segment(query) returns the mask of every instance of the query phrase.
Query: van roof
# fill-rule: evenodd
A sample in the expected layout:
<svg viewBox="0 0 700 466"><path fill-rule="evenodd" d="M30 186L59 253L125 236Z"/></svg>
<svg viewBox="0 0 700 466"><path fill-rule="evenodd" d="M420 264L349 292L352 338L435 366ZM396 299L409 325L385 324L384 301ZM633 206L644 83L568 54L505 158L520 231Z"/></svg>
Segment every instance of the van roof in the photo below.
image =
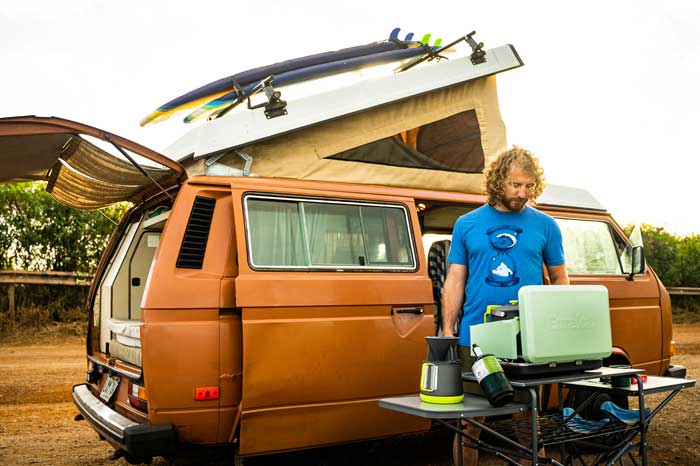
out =
<svg viewBox="0 0 700 466"><path fill-rule="evenodd" d="M591 193L584 189L559 185L554 185L548 184L542 194L537 200L536 204L540 206L569 207L593 210L605 212L608 211Z"/></svg>

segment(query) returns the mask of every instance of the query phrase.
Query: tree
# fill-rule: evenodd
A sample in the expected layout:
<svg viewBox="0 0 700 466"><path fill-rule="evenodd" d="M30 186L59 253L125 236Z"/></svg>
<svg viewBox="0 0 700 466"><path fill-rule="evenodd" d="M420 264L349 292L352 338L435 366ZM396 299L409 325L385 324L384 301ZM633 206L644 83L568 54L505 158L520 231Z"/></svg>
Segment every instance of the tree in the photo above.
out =
<svg viewBox="0 0 700 466"><path fill-rule="evenodd" d="M678 282L679 286L700 287L700 236L696 234L684 237L679 242L677 250L677 255L672 267L672 275L678 278Z"/></svg>
<svg viewBox="0 0 700 466"><path fill-rule="evenodd" d="M666 231L663 227L659 227L648 224L642 224L641 229L645 255L647 263L651 265L664 284L671 286L680 286L680 278L677 274L677 269L675 266L678 256L678 250L680 239L676 236ZM628 236L633 229L633 225L627 225L624 229Z"/></svg>
<svg viewBox="0 0 700 466"><path fill-rule="evenodd" d="M129 206L125 202L102 210L103 215L96 211L80 211L65 206L57 202L43 189L43 182L0 185L0 269L67 271L94 273L114 226L105 216L115 221L121 217ZM87 287L66 286L20 285L15 288L18 309L43 310L43 313L29 312L30 320L42 320L38 316L45 315L55 321L84 320L83 308L88 292ZM3 289L0 293L0 309L7 307L6 294Z"/></svg>

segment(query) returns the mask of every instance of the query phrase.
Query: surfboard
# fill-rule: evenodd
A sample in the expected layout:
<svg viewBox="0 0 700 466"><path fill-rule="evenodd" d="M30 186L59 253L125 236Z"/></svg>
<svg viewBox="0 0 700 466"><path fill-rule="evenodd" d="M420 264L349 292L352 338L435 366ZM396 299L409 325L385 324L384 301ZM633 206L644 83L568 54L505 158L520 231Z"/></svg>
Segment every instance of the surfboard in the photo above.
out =
<svg viewBox="0 0 700 466"><path fill-rule="evenodd" d="M216 80L182 95L160 106L141 120L140 125L144 126L152 123L165 120L178 111L203 104L232 91L258 82L271 75L277 75L322 64L347 60L359 57L406 49L419 46L420 42L404 41L397 39L390 39L371 43L302 57L248 70Z"/></svg>
<svg viewBox="0 0 700 466"><path fill-rule="evenodd" d="M286 72L275 75L272 85L276 88L308 80L322 78L334 74L400 61L416 57L428 53L431 47L414 47L405 49L395 50L315 65ZM235 103L238 99L251 91L259 83L255 82L240 89L223 94L201 106L184 118L184 123L189 123L205 116L215 114L217 110Z"/></svg>

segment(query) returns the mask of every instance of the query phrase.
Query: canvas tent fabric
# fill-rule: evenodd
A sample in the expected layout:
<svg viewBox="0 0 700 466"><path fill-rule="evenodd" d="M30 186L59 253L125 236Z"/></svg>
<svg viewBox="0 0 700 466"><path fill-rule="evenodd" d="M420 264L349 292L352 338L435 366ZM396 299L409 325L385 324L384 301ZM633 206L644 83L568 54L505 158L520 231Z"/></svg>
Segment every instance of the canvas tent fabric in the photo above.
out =
<svg viewBox="0 0 700 466"><path fill-rule="evenodd" d="M495 76L490 76L402 100L302 129L244 147L242 151L253 157L252 173L259 176L281 177L458 191L481 194L483 182L482 168L506 148L506 131L499 109ZM235 169L243 169L243 160L233 151L218 161ZM193 175L205 174L205 164L196 162L189 165L188 174ZM386 151L392 151L397 158L389 157Z"/></svg>

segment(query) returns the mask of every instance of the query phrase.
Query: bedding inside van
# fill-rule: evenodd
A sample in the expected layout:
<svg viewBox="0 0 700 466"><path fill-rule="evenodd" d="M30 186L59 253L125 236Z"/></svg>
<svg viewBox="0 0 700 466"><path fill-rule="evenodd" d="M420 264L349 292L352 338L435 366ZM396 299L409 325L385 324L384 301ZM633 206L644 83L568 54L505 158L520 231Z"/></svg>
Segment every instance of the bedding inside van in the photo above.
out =
<svg viewBox="0 0 700 466"><path fill-rule="evenodd" d="M111 340L109 343L109 355L115 358L132 364L138 367L142 367L142 357L141 348L131 347L123 344L116 340Z"/></svg>
<svg viewBox="0 0 700 466"><path fill-rule="evenodd" d="M117 341L126 346L141 348L140 331L141 322L137 321L133 321L116 319L110 319L109 326L109 330Z"/></svg>

